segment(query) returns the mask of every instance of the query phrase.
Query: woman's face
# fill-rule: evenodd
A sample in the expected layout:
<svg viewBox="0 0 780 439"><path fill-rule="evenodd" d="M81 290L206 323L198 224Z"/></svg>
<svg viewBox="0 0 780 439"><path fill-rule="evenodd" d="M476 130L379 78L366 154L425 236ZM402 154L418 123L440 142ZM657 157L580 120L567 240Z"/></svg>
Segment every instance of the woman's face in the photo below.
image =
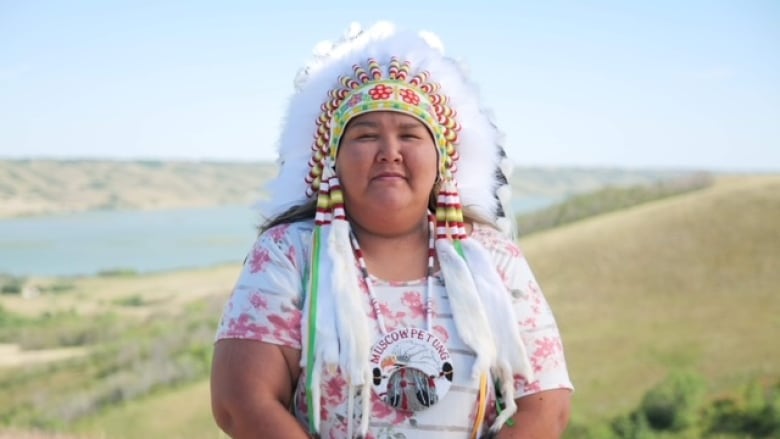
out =
<svg viewBox="0 0 780 439"><path fill-rule="evenodd" d="M350 121L343 135L336 162L336 171L342 185L345 199L345 207L351 216L373 214L386 215L395 212L423 213L427 208L429 197L437 175L437 152L435 144L427 127L415 117L395 112L378 111L361 115Z"/></svg>

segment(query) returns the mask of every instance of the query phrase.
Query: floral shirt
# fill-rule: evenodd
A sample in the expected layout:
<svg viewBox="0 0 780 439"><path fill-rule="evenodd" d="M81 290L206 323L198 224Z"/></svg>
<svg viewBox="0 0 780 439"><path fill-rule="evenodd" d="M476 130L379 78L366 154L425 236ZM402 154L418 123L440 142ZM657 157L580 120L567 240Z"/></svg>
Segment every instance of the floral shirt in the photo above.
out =
<svg viewBox="0 0 780 439"><path fill-rule="evenodd" d="M227 303L216 335L217 339L249 339L300 349L302 308L313 223L303 222L276 226L259 237L250 252L231 296ZM461 339L455 328L443 280L438 275L434 280L431 331L446 344L451 354L455 373L448 393L436 404L422 411L401 411L388 406L372 392L369 438L422 438L434 435L438 438L470 438L477 409L478 378L472 379L469 372L476 355ZM513 301L518 325L535 374L534 380L529 382L520 375L515 377L515 396L519 397L544 390L573 387L568 374L561 338L552 312L529 266L517 245L489 227L475 226L470 237L481 242L490 253ZM426 279L403 282L390 282L372 277L372 288L376 296L387 331L408 327L425 328L425 303ZM323 371L320 433L322 438L342 438L348 435L348 386L341 373ZM305 369L296 386L292 411L304 427L308 426L305 386ZM375 324L375 340L382 336L366 293L363 306L370 322ZM490 425L496 416L494 391L489 389L486 425ZM357 431L361 407L356 407L352 430ZM359 406L360 396L356 393L353 406Z"/></svg>

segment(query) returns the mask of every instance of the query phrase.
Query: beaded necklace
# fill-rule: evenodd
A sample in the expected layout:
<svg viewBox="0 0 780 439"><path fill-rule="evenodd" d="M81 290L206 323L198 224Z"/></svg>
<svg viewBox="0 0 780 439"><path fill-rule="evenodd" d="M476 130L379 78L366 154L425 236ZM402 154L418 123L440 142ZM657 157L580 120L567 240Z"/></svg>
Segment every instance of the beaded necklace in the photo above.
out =
<svg viewBox="0 0 780 439"><path fill-rule="evenodd" d="M363 281L369 297L370 304L378 324L379 328L383 335L387 335L388 332L381 311L378 300L373 290L372 284L363 253L354 234L350 230L350 236L356 259L358 263ZM433 301L431 294L433 283L433 276L435 260L435 222L432 216L429 215L428 221L429 225L428 254L426 278L425 307L425 318L426 330L430 332L433 310Z"/></svg>

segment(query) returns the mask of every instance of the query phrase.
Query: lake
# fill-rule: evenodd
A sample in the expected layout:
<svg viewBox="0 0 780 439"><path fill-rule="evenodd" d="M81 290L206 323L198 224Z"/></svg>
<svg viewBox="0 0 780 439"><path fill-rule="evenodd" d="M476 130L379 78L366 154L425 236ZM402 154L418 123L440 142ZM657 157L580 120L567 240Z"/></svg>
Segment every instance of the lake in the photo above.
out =
<svg viewBox="0 0 780 439"><path fill-rule="evenodd" d="M39 217L7 219L0 220L0 274L19 276L64 276L91 275L110 270L131 270L142 273L204 267L227 263L241 263L254 241L259 218L256 212L246 206L219 206L219 207L150 211L101 211ZM516 199L513 204L518 214L550 205L554 200L536 197Z"/></svg>

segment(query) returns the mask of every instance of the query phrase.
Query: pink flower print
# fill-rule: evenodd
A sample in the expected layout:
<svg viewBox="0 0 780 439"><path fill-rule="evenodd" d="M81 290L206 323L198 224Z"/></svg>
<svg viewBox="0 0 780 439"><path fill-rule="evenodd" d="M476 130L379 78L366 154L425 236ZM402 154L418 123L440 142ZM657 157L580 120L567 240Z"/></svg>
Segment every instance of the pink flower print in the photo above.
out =
<svg viewBox="0 0 780 439"><path fill-rule="evenodd" d="M267 318L269 322L273 325L273 336L280 340L287 340L291 339L296 340L300 339L300 327L301 313L295 313L286 319L280 315L276 314L269 314Z"/></svg>
<svg viewBox="0 0 780 439"><path fill-rule="evenodd" d="M515 243L511 242L510 242L505 245L505 249L510 256L515 257L522 257L522 253L520 249Z"/></svg>
<svg viewBox="0 0 780 439"><path fill-rule="evenodd" d="M290 226L290 224L281 224L271 228L268 232L272 239L276 242L282 241L285 237Z"/></svg>
<svg viewBox="0 0 780 439"><path fill-rule="evenodd" d="M254 319L248 314L242 314L237 318L231 318L228 323L228 329L225 335L227 337L249 338L256 339L261 339L270 333L269 328L256 324Z"/></svg>
<svg viewBox="0 0 780 439"><path fill-rule="evenodd" d="M384 84L379 84L373 88L369 90L369 94L373 100L385 100L389 99L392 94L392 88Z"/></svg>
<svg viewBox="0 0 780 439"><path fill-rule="evenodd" d="M541 391L541 383L537 380L524 386L524 392L534 393L537 392Z"/></svg>
<svg viewBox="0 0 780 439"><path fill-rule="evenodd" d="M268 307L267 299L264 297L262 293L258 292L253 292L250 296L249 300L252 306L256 309L267 309Z"/></svg>
<svg viewBox="0 0 780 439"><path fill-rule="evenodd" d="M526 378L523 375L517 374L514 377L514 385L515 389L521 389L522 392L537 392L541 390L541 386L540 381L536 380L532 382L528 382Z"/></svg>
<svg viewBox="0 0 780 439"><path fill-rule="evenodd" d="M423 303L422 298L420 293L415 291L408 291L404 293L401 300L402 304L407 308L410 313L410 318L423 318L425 315L425 307Z"/></svg>
<svg viewBox="0 0 780 439"><path fill-rule="evenodd" d="M250 267L250 272L253 274L264 270L265 266L270 262L270 258L268 250L264 248L259 249L255 248L252 253L251 257L249 261Z"/></svg>
<svg viewBox="0 0 780 439"><path fill-rule="evenodd" d="M497 268L496 270L502 282L505 286L509 284L508 279L506 272L506 270L502 268Z"/></svg>
<svg viewBox="0 0 780 439"><path fill-rule="evenodd" d="M336 418L337 418L336 422L332 425L328 433L328 437L331 439L341 439L347 437L347 429L348 431L347 421L346 417L341 416L337 415Z"/></svg>
<svg viewBox="0 0 780 439"><path fill-rule="evenodd" d="M531 294L531 306L532 312L536 315L541 315L543 310L542 309L542 295L540 290L537 284L531 280L527 284Z"/></svg>
<svg viewBox="0 0 780 439"><path fill-rule="evenodd" d="M403 101L409 104L415 105L419 105L420 99L418 95L413 90L409 89L402 89L400 92Z"/></svg>
<svg viewBox="0 0 780 439"><path fill-rule="evenodd" d="M297 265L297 252L296 247L292 246L290 246L286 254L287 259L288 259L295 268L299 268Z"/></svg>
<svg viewBox="0 0 780 439"><path fill-rule="evenodd" d="M303 414L308 414L308 404L305 392L301 391L300 393L299 391L295 400L297 412ZM304 374L301 374L298 379L305 380Z"/></svg>
<svg viewBox="0 0 780 439"><path fill-rule="evenodd" d="M403 324L403 319L406 315L406 312L400 311L394 313L385 302L380 302L379 307L381 314L386 320L386 328L388 331L392 331Z"/></svg>
<svg viewBox="0 0 780 439"><path fill-rule="evenodd" d="M325 381L324 398L329 405L338 405L346 401L347 393L346 395L347 384L344 378L340 375L336 375Z"/></svg>
<svg viewBox="0 0 780 439"><path fill-rule="evenodd" d="M542 365L547 358L552 356L560 349L560 339L550 337L546 337L535 341L536 347L532 355L532 362L535 372L539 372L543 369Z"/></svg>
<svg viewBox="0 0 780 439"><path fill-rule="evenodd" d="M520 324L525 328L529 329L533 329L536 328L538 324L536 318L534 317L530 317L526 319Z"/></svg>
<svg viewBox="0 0 780 439"><path fill-rule="evenodd" d="M443 326L439 325L434 325L432 329L432 330L435 334L442 342L446 344L448 342L449 338L449 334L447 330Z"/></svg>

